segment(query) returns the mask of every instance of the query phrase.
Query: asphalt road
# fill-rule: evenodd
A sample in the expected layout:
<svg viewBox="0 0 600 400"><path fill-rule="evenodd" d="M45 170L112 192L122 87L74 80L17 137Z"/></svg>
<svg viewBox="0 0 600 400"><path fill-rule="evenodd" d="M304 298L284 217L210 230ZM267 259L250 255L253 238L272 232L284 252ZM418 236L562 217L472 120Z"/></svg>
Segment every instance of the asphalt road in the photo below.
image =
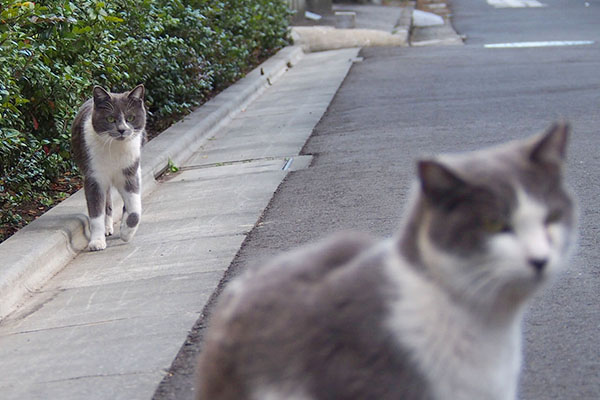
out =
<svg viewBox="0 0 600 400"><path fill-rule="evenodd" d="M568 1L543 1L547 6L532 8L494 8L483 0L453 0L453 19L456 30L467 37L466 46L414 48L369 48L362 51L363 61L355 64L302 152L315 156L310 168L291 173L278 190L260 222L250 234L228 272L229 279L248 266L275 254L341 229L356 229L387 237L396 229L414 172L414 163L418 156L441 152L469 150L538 132L559 117L571 121L574 131L570 147L568 178L579 199L581 212L579 250L573 262L552 288L534 300L525 325L525 359L520 398L525 399L598 399L600 391L600 261L597 249L600 214L596 204L599 197L600 101L600 1ZM200 320L171 371L175 376L157 392L156 399L190 398L194 357L200 347L205 320ZM484 44L550 40L595 41L592 45L524 48L486 48Z"/></svg>

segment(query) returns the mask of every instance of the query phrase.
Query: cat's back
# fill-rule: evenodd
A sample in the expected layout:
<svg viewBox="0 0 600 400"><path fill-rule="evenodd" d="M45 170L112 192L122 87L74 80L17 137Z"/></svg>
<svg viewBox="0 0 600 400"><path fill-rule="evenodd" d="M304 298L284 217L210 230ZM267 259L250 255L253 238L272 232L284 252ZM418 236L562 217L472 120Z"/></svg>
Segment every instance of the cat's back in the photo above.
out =
<svg viewBox="0 0 600 400"><path fill-rule="evenodd" d="M85 146L84 131L86 128L86 123L91 117L93 106L93 99L90 98L80 107L71 127L71 152L73 159L80 169L85 169L87 165L86 161L88 157L87 150Z"/></svg>
<svg viewBox="0 0 600 400"><path fill-rule="evenodd" d="M213 314L199 366L198 399L252 399L256 398L289 399L426 399L424 380L408 360L408 355L383 326L387 314L386 299L395 290L388 285L384 271L387 247L363 235L344 232L313 246L298 250L232 283Z"/></svg>

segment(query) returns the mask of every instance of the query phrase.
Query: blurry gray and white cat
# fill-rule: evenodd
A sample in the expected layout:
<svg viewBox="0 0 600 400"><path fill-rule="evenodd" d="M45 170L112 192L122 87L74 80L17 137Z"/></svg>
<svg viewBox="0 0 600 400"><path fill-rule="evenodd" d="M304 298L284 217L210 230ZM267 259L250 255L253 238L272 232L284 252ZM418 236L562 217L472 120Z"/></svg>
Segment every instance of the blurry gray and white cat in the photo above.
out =
<svg viewBox="0 0 600 400"><path fill-rule="evenodd" d="M362 235L345 233L282 256L269 265L248 272L226 289L212 317L199 363L197 387L198 399L212 400L235 399L449 399L515 399L521 362L521 325L527 300L565 264L575 239L576 215L573 199L563 184L563 165L569 127L565 124L555 124L542 135L475 152L425 160L418 163L419 182L398 236L380 243Z"/></svg>
<svg viewBox="0 0 600 400"><path fill-rule="evenodd" d="M82 105L72 125L71 150L75 161L84 177L84 188L90 222L91 239L88 246L90 250L101 250L106 248L105 236L113 234L111 187L115 187L123 199L124 207L119 237L124 241L129 242L138 228L141 216L141 172L140 163L141 147L145 139L146 110L144 103L144 85L139 85L132 90L124 93L110 93L99 86L93 87L93 97Z"/></svg>

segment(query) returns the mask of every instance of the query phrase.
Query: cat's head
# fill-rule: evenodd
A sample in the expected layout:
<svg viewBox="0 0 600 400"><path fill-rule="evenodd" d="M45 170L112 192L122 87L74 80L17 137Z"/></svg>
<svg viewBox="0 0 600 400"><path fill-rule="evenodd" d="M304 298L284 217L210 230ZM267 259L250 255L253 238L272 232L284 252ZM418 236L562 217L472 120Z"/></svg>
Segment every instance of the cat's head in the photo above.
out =
<svg viewBox="0 0 600 400"><path fill-rule="evenodd" d="M569 126L562 122L553 125L542 135L492 148L459 155L445 156L418 162L418 173L420 182L419 215L415 233L420 260L430 273L450 288L456 295L467 298L504 302L509 308L521 303L560 268L566 259L575 236L576 214L573 200L563 182L563 169Z"/></svg>
<svg viewBox="0 0 600 400"><path fill-rule="evenodd" d="M95 131L100 135L105 135L113 139L120 140L129 140L144 133L146 118L146 110L144 104L144 85L138 85L132 91L121 93L111 93L99 86L93 87L93 100L92 123Z"/></svg>

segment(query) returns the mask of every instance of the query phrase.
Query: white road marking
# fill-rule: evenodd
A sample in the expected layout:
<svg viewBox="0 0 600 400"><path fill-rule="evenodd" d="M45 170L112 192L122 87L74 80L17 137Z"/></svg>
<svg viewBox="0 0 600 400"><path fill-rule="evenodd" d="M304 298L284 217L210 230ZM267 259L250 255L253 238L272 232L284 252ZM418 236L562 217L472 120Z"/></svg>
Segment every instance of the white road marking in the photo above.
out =
<svg viewBox="0 0 600 400"><path fill-rule="evenodd" d="M527 6L528 7L543 7L546 5L536 0L523 0L523 1Z"/></svg>
<svg viewBox="0 0 600 400"><path fill-rule="evenodd" d="M547 41L525 42L502 43L490 44L485 44L484 47L487 48L521 48L544 47L574 46L583 45L590 45L596 43L593 41L589 41Z"/></svg>
<svg viewBox="0 0 600 400"><path fill-rule="evenodd" d="M542 3L537 0L487 0L488 4L496 8L518 8L539 7L545 7L546 5Z"/></svg>

